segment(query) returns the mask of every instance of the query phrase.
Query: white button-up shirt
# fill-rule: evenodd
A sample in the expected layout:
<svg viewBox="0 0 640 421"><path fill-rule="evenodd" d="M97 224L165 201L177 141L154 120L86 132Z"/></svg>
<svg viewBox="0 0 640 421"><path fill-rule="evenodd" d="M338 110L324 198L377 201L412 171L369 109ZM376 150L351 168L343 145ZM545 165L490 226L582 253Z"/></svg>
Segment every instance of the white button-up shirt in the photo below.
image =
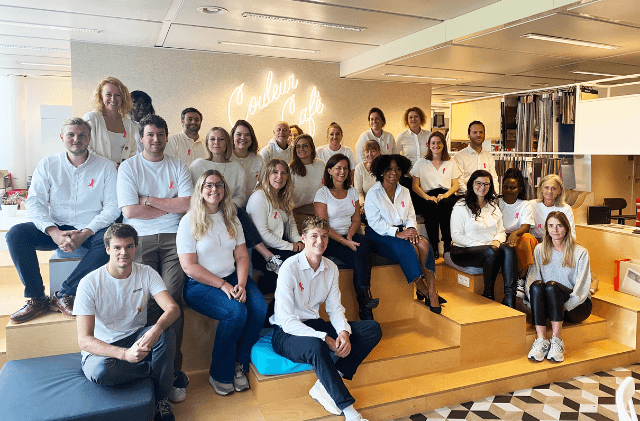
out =
<svg viewBox="0 0 640 421"><path fill-rule="evenodd" d="M487 245L496 240L501 243L506 241L506 235L502 218L502 213L497 203L491 204L486 204L481 210L480 215L476 218L471 212L468 206L467 206L463 200L457 202L453 209L451 219L451 233L453 244L459 247L469 247Z"/></svg>
<svg viewBox="0 0 640 421"><path fill-rule="evenodd" d="M111 161L107 159L90 152L85 162L77 168L69 162L66 151L45 157L37 166L34 172L26 201L27 209L27 219L43 232L48 227L56 225L70 225L79 230L87 228L91 229L94 233L110 225L120 214L116 193L117 175L115 167Z"/></svg>
<svg viewBox="0 0 640 421"><path fill-rule="evenodd" d="M415 164L418 159L425 156L428 149L428 142L431 131L421 129L418 134L413 133L410 128L403 132L397 135L395 142L398 153L410 159L412 164Z"/></svg>
<svg viewBox="0 0 640 421"><path fill-rule="evenodd" d="M488 151L482 150L479 154L469 145L463 150L456 152L454 159L462 171L462 175L460 179L459 193L464 193L467 189L467 183L472 173L480 169L488 171L493 178L494 188L498 193L499 189L499 186L497 174L495 168L495 164L493 156Z"/></svg>
<svg viewBox="0 0 640 421"><path fill-rule="evenodd" d="M409 190L398 183L394 197L393 204L379 181L368 191L365 200L365 212L369 226L380 235L394 236L398 230L397 226L404 226L405 228L417 228L416 217Z"/></svg>
<svg viewBox="0 0 640 421"><path fill-rule="evenodd" d="M319 311L320 305L325 302L325 307L333 327L338 334L343 330L351 334L351 328L345 316L345 310L341 303L341 297L338 280L339 271L336 265L328 259L323 256L317 271L312 269L303 251L286 260L280 268L275 295L275 311L269 320L271 324L278 325L287 333L292 335L314 337L324 340L327 333L318 331L304 324L304 321L320 318Z"/></svg>

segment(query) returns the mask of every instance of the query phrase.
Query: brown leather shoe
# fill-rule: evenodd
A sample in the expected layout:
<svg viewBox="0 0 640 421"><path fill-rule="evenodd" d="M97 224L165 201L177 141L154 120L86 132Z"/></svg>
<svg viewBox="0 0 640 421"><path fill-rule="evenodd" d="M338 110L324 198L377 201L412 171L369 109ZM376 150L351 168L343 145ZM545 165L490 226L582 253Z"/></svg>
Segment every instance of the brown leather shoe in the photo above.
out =
<svg viewBox="0 0 640 421"><path fill-rule="evenodd" d="M19 310L10 316L10 322L17 324L26 322L39 315L46 313L50 311L50 301L48 297L44 300L29 299L25 305Z"/></svg>
<svg viewBox="0 0 640 421"><path fill-rule="evenodd" d="M57 297L57 291L51 296L51 304L56 306L58 311L60 311L64 316L69 317L74 317L73 314L74 296L67 295L63 295L61 299Z"/></svg>

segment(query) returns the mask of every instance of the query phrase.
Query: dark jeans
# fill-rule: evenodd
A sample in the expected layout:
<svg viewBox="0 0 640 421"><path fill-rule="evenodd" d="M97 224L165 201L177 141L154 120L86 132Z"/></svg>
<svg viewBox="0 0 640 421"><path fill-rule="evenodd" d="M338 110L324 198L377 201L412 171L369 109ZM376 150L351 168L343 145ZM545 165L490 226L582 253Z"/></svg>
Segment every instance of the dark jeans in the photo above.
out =
<svg viewBox="0 0 640 421"><path fill-rule="evenodd" d="M242 362L245 371L249 371L250 352L252 347L258 340L266 316L267 306L263 296L250 278L247 278L246 289L246 303L241 303L236 300L230 300L221 289L206 285L188 277L184 287L184 298L188 305L199 313L213 319L219 320L217 327L209 373L214 380L223 383L232 383L235 371L235 361ZM238 282L236 271L223 279L234 287Z"/></svg>
<svg viewBox="0 0 640 421"><path fill-rule="evenodd" d="M155 399L157 401L167 398L172 391L174 379L173 365L175 346L175 336L174 331L170 328L163 332L147 357L138 363L132 363L119 359L89 354L83 356L82 363L83 372L88 379L98 384L112 386L151 377L154 383ZM131 335L113 343L112 345L125 348L129 348L151 328L145 327Z"/></svg>
<svg viewBox="0 0 640 421"><path fill-rule="evenodd" d="M516 292L515 288L517 273L517 256L514 248L503 243L498 247L489 245L469 247L462 247L452 246L450 253L450 257L455 264L464 267L475 267L483 269L484 285L483 297L494 299L494 287L497 276L501 268L503 273L505 296L515 296Z"/></svg>
<svg viewBox="0 0 640 421"><path fill-rule="evenodd" d="M370 287L371 271L371 240L365 236L358 234L353 235L353 240L361 245L357 246L355 251L337 241L330 239L324 255L338 258L346 265L354 271L353 276L353 282L356 293L364 287Z"/></svg>
<svg viewBox="0 0 640 421"><path fill-rule="evenodd" d="M561 284L554 281L544 282L540 280L536 280L530 285L529 292L532 314L532 320L534 325L541 326L546 326L546 319L548 318L554 322L563 321L571 323L579 323L587 319L591 313L592 307L591 300L588 298L581 304L570 311L564 311L564 304L570 297L572 290Z"/></svg>
<svg viewBox="0 0 640 421"><path fill-rule="evenodd" d="M266 269L266 261L263 256L256 252L252 253L252 260L253 268L262 272L263 274L258 281L258 287L263 294L269 294L274 293L276 288L278 275ZM269 248L267 249L275 255L279 255L283 262L288 258L298 253L288 250L280 250Z"/></svg>
<svg viewBox="0 0 640 421"><path fill-rule="evenodd" d="M247 248L252 248L261 243L262 241L261 237L254 224L245 209L240 207L236 206L238 219L243 229L245 239L245 243Z"/></svg>
<svg viewBox="0 0 640 421"><path fill-rule="evenodd" d="M332 352L324 340L315 337L290 335L284 332L280 326L275 325L272 341L274 351L294 362L311 364L316 375L339 409L344 409L356 401L351 395L344 384L338 372L343 373L345 379L351 380L362 362L379 342L382 336L382 332L379 324L372 320L361 321L349 322L352 332L350 336L351 352L347 357L339 359L334 363L331 357ZM331 323L320 319L306 320L302 323L318 331L325 332L330 337L334 339L338 336Z"/></svg>
<svg viewBox="0 0 640 421"><path fill-rule="evenodd" d="M416 195L416 199L413 202L416 213L423 217L429 241L435 249L439 242L439 229L442 235L442 240L447 250L451 245L451 236L450 225L451 215L453 207L459 198L454 194L436 203ZM428 196L436 197L440 194L445 194L448 190L443 188L439 188L426 192Z"/></svg>
<svg viewBox="0 0 640 421"><path fill-rule="evenodd" d="M6 240L11 257L21 280L25 287L24 297L33 298L44 298L45 294L43 282L39 267L36 250L54 250L59 247L50 236L41 231L31 221L13 226L6 234ZM106 252L103 238L106 227L85 240L82 245L89 250L63 284L60 293L75 296L77 287L81 279L90 272L106 264L109 260L109 256ZM77 229L67 225L60 225L59 229L65 231Z"/></svg>

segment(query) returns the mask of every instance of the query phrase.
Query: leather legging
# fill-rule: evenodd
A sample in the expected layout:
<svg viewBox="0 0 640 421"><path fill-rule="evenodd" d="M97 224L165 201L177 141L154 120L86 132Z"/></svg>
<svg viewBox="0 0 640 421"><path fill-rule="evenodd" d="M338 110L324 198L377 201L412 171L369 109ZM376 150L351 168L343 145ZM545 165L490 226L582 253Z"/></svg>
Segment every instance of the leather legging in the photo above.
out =
<svg viewBox="0 0 640 421"><path fill-rule="evenodd" d="M546 318L553 322L564 321L571 323L578 323L583 321L588 318L591 313L592 307L591 300L588 298L581 304L570 311L564 311L564 304L569 298L572 290L557 282L553 281L545 282L538 280L532 283L529 288L529 294L531 306L533 324L537 326L546 326Z"/></svg>
<svg viewBox="0 0 640 421"><path fill-rule="evenodd" d="M494 299L494 287L497 276L502 267L504 282L504 288L505 296L514 297L516 293L517 259L515 249L503 242L499 247L489 245L469 247L462 247L452 246L450 253L450 257L455 264L465 267L478 267L483 269L484 285L484 289L483 296L490 299Z"/></svg>

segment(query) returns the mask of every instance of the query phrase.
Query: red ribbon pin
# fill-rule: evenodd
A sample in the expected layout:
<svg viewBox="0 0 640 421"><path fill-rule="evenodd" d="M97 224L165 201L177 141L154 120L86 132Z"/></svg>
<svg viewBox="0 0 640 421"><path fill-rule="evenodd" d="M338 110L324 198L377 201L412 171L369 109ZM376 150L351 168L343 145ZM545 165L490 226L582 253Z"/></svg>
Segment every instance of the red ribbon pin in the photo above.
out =
<svg viewBox="0 0 640 421"><path fill-rule="evenodd" d="M87 186L91 187L94 187L94 181L95 183L94 179L91 179L91 181L89 185Z"/></svg>
<svg viewBox="0 0 640 421"><path fill-rule="evenodd" d="M174 181L171 181L170 184L169 189L173 189L174 185Z"/></svg>
<svg viewBox="0 0 640 421"><path fill-rule="evenodd" d="M298 284L301 291L301 292L304 291L304 287L303 287L301 282L298 283L300 284Z"/></svg>

